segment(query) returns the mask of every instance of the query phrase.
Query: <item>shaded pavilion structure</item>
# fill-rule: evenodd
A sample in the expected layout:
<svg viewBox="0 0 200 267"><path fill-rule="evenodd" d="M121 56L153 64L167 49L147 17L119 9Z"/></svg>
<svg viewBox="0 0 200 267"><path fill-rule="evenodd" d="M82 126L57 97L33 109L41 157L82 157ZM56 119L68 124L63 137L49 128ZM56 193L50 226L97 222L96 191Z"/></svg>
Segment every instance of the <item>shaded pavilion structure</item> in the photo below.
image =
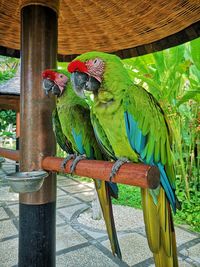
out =
<svg viewBox="0 0 200 267"><path fill-rule="evenodd" d="M21 73L20 108L16 105L14 95L9 97L4 94L0 95L0 109L11 108L20 111L20 150L16 152L0 149L0 155L16 160L20 160L20 171L30 171L44 169L50 172L39 192L20 194L19 251L19 267L26 266L46 266L51 267L55 266L55 217L56 195L56 178L55 171L59 171L61 159L55 158L55 141L52 129L51 113L55 106L55 101L54 97L47 98L42 89L41 73L44 69L56 67L57 59L61 61L70 61L77 55L88 51L95 50L114 53L123 58L127 58L157 51L189 41L200 36L200 1L179 0L165 1L160 0L150 1L120 1L114 0L110 1L98 0L89 1L77 0L72 1L66 0L32 0L5 1L1 0L0 5L0 54L4 56L21 57ZM142 164L130 164L122 166L114 182L127 183L143 187L156 187L159 182L159 176L158 171ZM108 179L112 163L106 162L92 162L86 160L78 164L76 174L102 179ZM157 176L157 181L152 185L148 182L153 176ZM137 184L137 180L144 181L144 184ZM69 163L66 167L66 172L69 172ZM124 177L129 178L125 182ZM134 174L137 179L133 180Z"/></svg>

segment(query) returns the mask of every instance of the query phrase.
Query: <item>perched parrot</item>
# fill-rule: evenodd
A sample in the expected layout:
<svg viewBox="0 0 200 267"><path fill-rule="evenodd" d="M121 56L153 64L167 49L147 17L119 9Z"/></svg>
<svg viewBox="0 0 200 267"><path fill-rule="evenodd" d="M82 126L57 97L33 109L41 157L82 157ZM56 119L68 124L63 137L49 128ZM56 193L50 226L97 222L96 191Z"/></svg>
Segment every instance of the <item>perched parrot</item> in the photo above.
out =
<svg viewBox="0 0 200 267"><path fill-rule="evenodd" d="M101 151L96 141L92 126L90 122L90 111L88 106L85 101L79 98L74 92L71 86L70 79L70 74L64 70L46 70L42 73L43 81L43 86L46 94L51 93L57 96L57 101L56 108L53 113L53 125L56 139L61 148L69 154L77 153L77 154L81 155L85 154L88 159L96 159L100 160L103 159ZM100 203L110 241L113 254L118 256L121 260L121 253L116 232L112 208L111 195L117 199L118 191L117 185L112 183L94 179L95 186Z"/></svg>
<svg viewBox="0 0 200 267"><path fill-rule="evenodd" d="M92 98L93 102L91 106L91 120L97 140L106 154L112 158L117 160L111 174L111 179L123 163L128 161L135 162L141 162L155 166L157 166L160 172L160 186L154 190L148 189L141 189L143 212L146 232L149 246L153 254L155 263L157 267L173 267L178 266L175 233L171 209L175 212L178 207L178 202L175 195L175 176L173 164L173 157L170 144L171 140L169 126L166 120L163 110L153 96L140 86L134 85L121 61L117 56L99 52L90 52L80 55L68 65L68 70L71 74L71 79L74 90L79 97Z"/></svg>

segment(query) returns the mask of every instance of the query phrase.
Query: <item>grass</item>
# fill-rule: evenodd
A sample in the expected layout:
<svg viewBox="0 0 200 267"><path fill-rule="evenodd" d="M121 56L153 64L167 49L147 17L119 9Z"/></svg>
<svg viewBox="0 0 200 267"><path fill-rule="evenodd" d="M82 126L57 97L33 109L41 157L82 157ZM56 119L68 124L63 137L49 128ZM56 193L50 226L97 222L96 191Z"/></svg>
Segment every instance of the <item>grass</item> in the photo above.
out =
<svg viewBox="0 0 200 267"><path fill-rule="evenodd" d="M119 192L119 196L117 200L115 199L112 200L113 204L115 204L132 207L137 208L142 208L141 205L141 199L140 188L132 186L122 184L118 184Z"/></svg>

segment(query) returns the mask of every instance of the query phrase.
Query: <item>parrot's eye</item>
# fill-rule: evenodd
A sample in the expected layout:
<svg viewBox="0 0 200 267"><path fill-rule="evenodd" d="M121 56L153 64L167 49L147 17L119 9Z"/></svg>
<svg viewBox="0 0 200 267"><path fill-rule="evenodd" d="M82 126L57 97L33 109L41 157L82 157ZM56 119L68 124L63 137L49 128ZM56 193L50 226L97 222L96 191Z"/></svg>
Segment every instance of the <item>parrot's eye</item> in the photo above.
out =
<svg viewBox="0 0 200 267"><path fill-rule="evenodd" d="M63 78L63 75L60 75L60 78Z"/></svg>
<svg viewBox="0 0 200 267"><path fill-rule="evenodd" d="M96 59L94 60L94 64L96 64L100 61L97 59Z"/></svg>

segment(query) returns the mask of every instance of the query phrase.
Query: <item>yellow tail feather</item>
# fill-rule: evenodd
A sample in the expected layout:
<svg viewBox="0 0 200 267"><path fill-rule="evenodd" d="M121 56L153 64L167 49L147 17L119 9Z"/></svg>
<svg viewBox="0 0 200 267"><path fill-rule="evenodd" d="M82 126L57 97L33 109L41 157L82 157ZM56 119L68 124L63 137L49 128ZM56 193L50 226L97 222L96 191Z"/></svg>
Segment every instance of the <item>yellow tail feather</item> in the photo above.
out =
<svg viewBox="0 0 200 267"><path fill-rule="evenodd" d="M148 242L150 249L153 253L155 264L156 267L178 267L178 263L177 254L175 234L172 216L170 205L167 199L163 188L161 188L158 198L158 203L159 204L155 205L151 196L148 189L141 189L142 198L143 212L147 237Z"/></svg>
<svg viewBox="0 0 200 267"><path fill-rule="evenodd" d="M102 211L106 226L108 235L110 241L112 252L113 254L118 256L121 260L122 258L122 257L119 245L116 231L115 226L114 220L112 207L111 198L109 191L108 184L104 181L100 181L94 180L95 185L100 203Z"/></svg>

